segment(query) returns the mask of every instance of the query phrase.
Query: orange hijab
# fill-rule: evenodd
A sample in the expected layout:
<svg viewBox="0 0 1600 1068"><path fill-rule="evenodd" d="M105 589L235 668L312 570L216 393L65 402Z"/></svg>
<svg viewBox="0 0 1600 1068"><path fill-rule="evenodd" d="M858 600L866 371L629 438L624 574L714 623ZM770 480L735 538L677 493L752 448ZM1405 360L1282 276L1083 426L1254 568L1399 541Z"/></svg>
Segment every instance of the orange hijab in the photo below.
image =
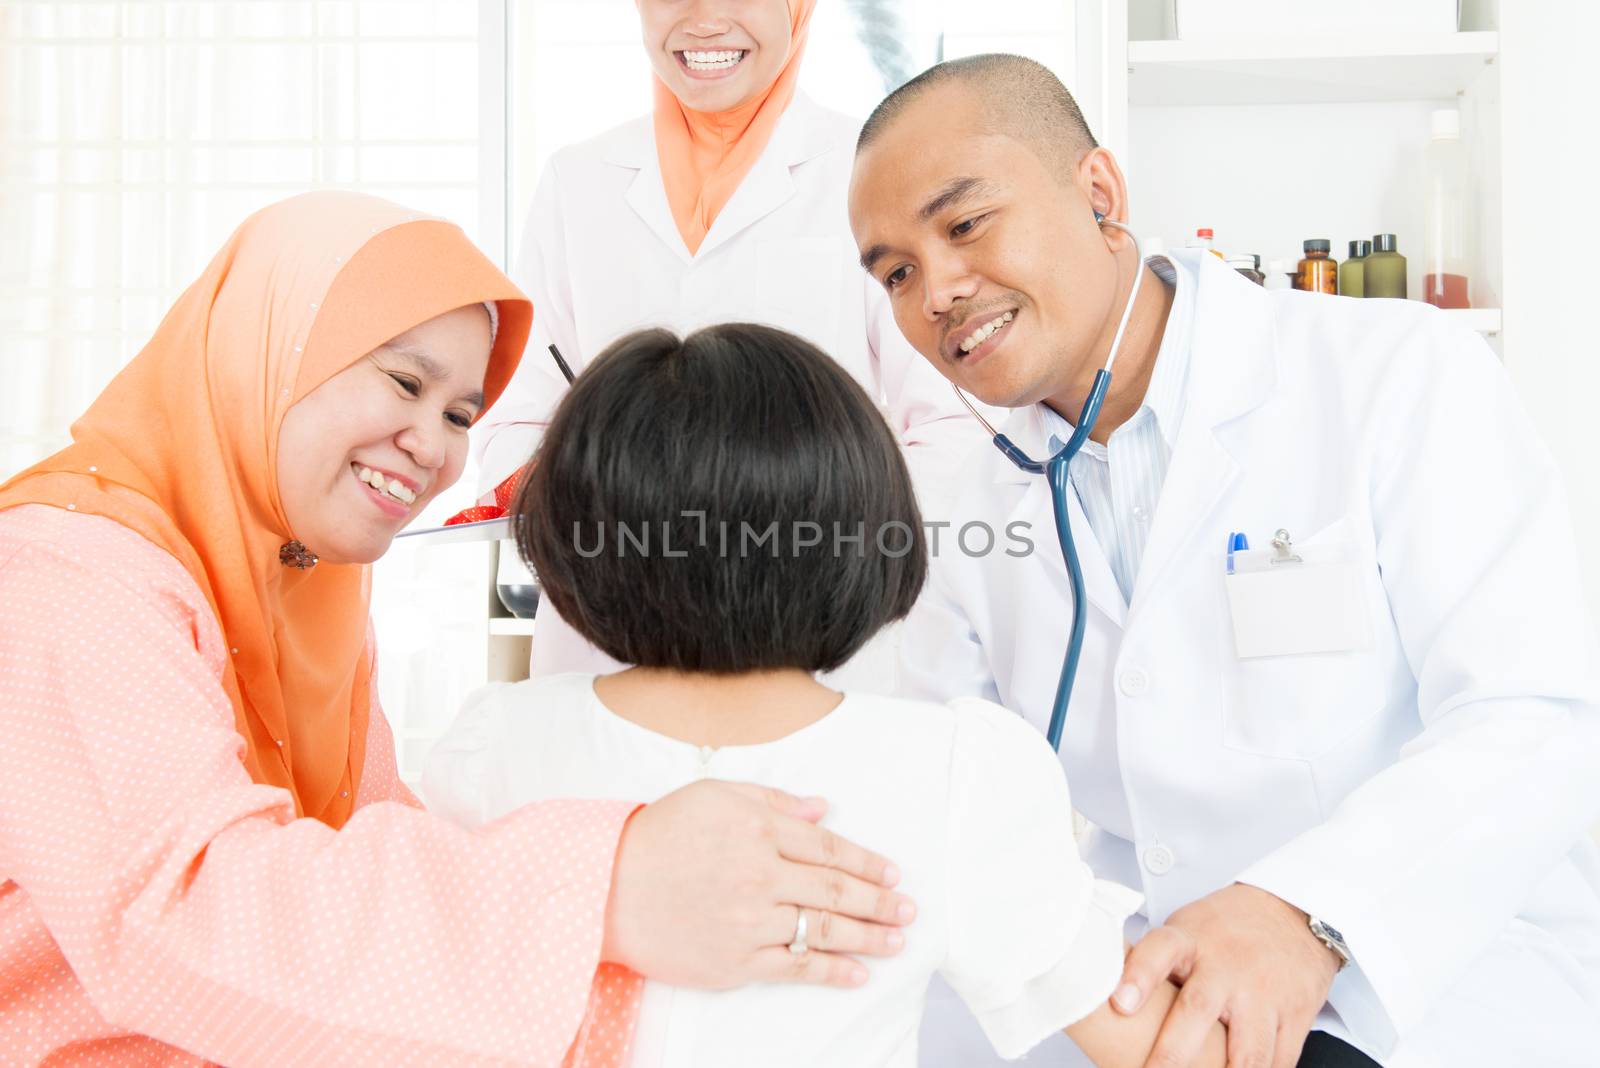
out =
<svg viewBox="0 0 1600 1068"><path fill-rule="evenodd" d="M676 225L691 255L697 252L712 224L764 150L797 89L801 61L816 0L789 0L792 34L788 59L773 83L746 102L730 110L716 113L695 112L685 107L657 75L654 79L654 126L658 158L667 197Z"/></svg>
<svg viewBox="0 0 1600 1068"><path fill-rule="evenodd" d="M421 322L468 304L497 301L499 325L484 390L491 404L512 376L530 329L532 306L453 224L420 216L387 201L352 193L318 192L282 201L249 217L163 319L153 337L72 427L73 444L0 487L0 509L35 502L113 518L172 554L190 573L212 606L232 655L223 682L247 745L244 761L253 780L290 789L300 813L340 827L350 815L363 763L369 701L370 660L366 647L370 568L326 563L302 572L279 564L279 548L293 536L282 510L276 473L278 432L287 409L363 355Z"/></svg>

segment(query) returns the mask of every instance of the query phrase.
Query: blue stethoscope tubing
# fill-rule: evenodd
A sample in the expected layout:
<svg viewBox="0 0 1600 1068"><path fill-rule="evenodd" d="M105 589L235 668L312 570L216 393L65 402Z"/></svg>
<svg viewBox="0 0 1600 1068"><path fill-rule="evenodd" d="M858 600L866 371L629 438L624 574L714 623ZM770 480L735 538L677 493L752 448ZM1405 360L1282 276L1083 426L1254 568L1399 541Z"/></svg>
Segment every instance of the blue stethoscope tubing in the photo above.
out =
<svg viewBox="0 0 1600 1068"><path fill-rule="evenodd" d="M990 434L996 447L1017 467L1027 473L1045 475L1050 488L1056 531L1068 572L1073 601L1072 627L1054 699L1046 739L1058 752L1082 649L1086 625L1084 580L1069 519L1068 495L1071 490L1069 464L1092 432L1111 381L1111 368L1122 342L1142 282L1144 261L1138 239L1126 225L1096 214L1097 223L1123 231L1133 243L1136 259L1134 280L1104 367L1097 371L1071 436L1065 445L1045 462L1033 460L978 412L958 386L954 386L957 395Z"/></svg>

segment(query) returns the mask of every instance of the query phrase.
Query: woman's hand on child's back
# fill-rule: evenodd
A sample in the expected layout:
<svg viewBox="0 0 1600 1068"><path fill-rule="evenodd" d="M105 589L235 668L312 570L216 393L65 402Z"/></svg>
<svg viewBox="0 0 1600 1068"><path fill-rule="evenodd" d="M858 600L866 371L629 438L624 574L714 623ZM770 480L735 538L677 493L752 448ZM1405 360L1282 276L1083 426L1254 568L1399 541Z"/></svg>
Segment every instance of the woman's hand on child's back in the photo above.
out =
<svg viewBox="0 0 1600 1068"><path fill-rule="evenodd" d="M603 957L659 982L720 990L755 981L792 981L851 987L866 981L866 968L845 954L892 955L904 944L899 927L913 920L916 906L909 899L890 890L899 874L889 861L815 825L826 811L825 801L799 799L775 789L708 780L687 786L638 811L621 836L608 907ZM807 912L807 952L791 953L799 907Z"/></svg>

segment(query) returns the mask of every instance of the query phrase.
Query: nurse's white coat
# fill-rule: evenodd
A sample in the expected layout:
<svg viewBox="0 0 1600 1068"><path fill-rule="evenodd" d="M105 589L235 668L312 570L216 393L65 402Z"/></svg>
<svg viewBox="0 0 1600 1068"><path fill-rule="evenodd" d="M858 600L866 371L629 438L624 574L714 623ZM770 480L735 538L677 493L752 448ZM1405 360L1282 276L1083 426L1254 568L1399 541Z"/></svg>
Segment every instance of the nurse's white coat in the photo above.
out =
<svg viewBox="0 0 1600 1068"><path fill-rule="evenodd" d="M696 255L689 255L668 207L648 115L555 154L538 188L524 232L516 279L535 304L534 330L522 367L479 431L483 485L490 487L525 463L566 386L546 348L554 342L576 373L615 339L635 329L662 326L684 333L709 324L738 320L764 322L804 336L837 360L885 409L925 494L948 479L949 466L984 438L943 378L920 358L899 333L883 290L857 264L857 250L848 226L846 198L858 121L825 109L798 92L762 155L718 217Z"/></svg>
<svg viewBox="0 0 1600 1068"><path fill-rule="evenodd" d="M477 432L482 493L526 463L566 386L547 348L553 342L576 374L620 335L660 325L682 334L705 325L731 321L759 321L804 336L838 361L880 404L902 444L925 512L937 514L964 458L985 445L982 430L961 405L949 385L903 340L881 287L858 266L858 253L849 229L846 198L859 122L820 107L798 92L766 148L692 257L683 243L667 202L648 115L555 154L541 180L527 221L516 278L535 306L532 338L518 373ZM613 670L615 663L597 653L552 611L540 606L534 660L536 673Z"/></svg>
<svg viewBox="0 0 1600 1068"><path fill-rule="evenodd" d="M1600 869L1586 831L1600 815L1600 690L1594 641L1558 472L1483 341L1421 303L1264 292L1209 256L1200 254L1188 402L1130 605L1125 603L1074 495L1071 518L1088 585L1087 637L1061 753L1079 809L1097 826L1084 850L1097 874L1144 890L1151 922L1234 880L1258 885L1342 929L1358 961L1337 978L1322 1027L1350 1038L1389 1067L1600 1064ZM1070 622L1070 593L1043 477L1024 475L996 452L983 461L955 506L958 522L1031 523L1032 555L1008 557L1003 532L993 555L968 558L948 539L934 565L930 589L903 631L901 685L916 696L986 695L1045 728ZM1361 652L1237 659L1223 580L1227 534L1243 530L1258 548L1281 526L1300 544L1335 544L1361 563L1375 643ZM924 1027L924 1064L989 1064L940 1007ZM1033 408L1012 414L1007 432L1027 453L1045 455L1042 425Z"/></svg>

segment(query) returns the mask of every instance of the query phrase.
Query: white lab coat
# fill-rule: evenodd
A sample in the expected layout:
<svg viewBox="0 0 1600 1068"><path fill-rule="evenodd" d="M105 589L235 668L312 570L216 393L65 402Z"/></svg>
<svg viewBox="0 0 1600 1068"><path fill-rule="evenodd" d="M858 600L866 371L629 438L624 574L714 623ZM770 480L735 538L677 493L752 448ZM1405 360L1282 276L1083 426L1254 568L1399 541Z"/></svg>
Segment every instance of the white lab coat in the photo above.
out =
<svg viewBox="0 0 1600 1068"><path fill-rule="evenodd" d="M940 489L957 484L960 463L986 440L949 386L902 338L883 290L860 267L847 216L846 196L859 123L796 94L765 150L713 224L697 253L691 257L672 217L662 180L649 115L555 154L540 182L525 230L516 277L536 308L532 336L519 372L476 433L483 493L527 462L566 386L547 348L553 342L576 374L618 337L637 329L662 325L682 334L703 326L727 321L758 321L804 336L838 361L880 404L904 446L924 511L937 515L947 502ZM614 666L543 604L536 621L534 673L613 670Z"/></svg>
<svg viewBox="0 0 1600 1068"><path fill-rule="evenodd" d="M1199 255L1187 404L1130 604L1126 604L1074 494L1071 519L1086 580L1087 636L1061 752L1078 808L1096 825L1084 849L1097 874L1144 890L1150 923L1235 880L1259 886L1342 929L1358 963L1339 975L1319 1027L1352 1041L1389 1067L1600 1064L1600 869L1586 831L1600 815L1600 680L1558 471L1482 340L1421 303L1262 291L1210 256ZM1006 525L1030 523L1034 554L967 557L946 538L924 598L903 631L901 685L916 696L986 695L1045 728L1070 624L1070 591L1043 477L1024 475L997 452L980 463L954 508L960 520ZM1334 545L1360 562L1375 641L1363 651L1239 660L1223 580L1228 533L1243 530L1258 549L1280 527L1299 545ZM992 1063L942 1005L924 1026L924 1065ZM1047 453L1037 408L1012 413L1007 433L1034 457Z"/></svg>

